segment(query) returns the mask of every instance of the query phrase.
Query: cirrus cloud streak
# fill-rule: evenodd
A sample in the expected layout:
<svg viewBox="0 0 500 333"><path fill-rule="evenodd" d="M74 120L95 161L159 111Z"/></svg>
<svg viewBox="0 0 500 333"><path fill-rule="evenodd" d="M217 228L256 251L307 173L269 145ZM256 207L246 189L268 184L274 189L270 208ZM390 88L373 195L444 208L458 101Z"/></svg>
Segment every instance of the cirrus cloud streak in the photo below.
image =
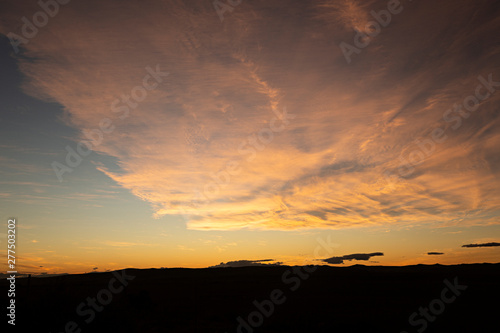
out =
<svg viewBox="0 0 500 333"><path fill-rule="evenodd" d="M116 158L117 165L97 164L97 168L142 200L151 204L157 217L186 214L188 228L201 230L250 228L289 230L308 228L340 228L388 224L469 225L498 223L499 210L500 164L497 153L500 142L499 93L493 94L455 130L442 117L443 112L474 92L478 75L491 75L500 82L500 64L493 60L500 50L488 34L500 28L500 19L482 5L468 1L414 4L412 10L405 11L405 20L396 20L348 67L337 45L353 36L348 27L364 21L378 4L325 1L319 4L253 1L251 13L241 8L221 23L209 2L150 1L147 6L138 1L88 1L71 3L26 46L18 63L27 78L24 88L30 95L64 105L67 123L81 131L96 128L103 117L113 118L116 128L95 151ZM112 109L113 102L142 81L145 67L157 64L171 75L122 121ZM444 129L448 138L407 178L390 187L383 174L398 168L408 153L418 148L415 140L427 137L437 126ZM242 147L241 143L268 126L276 111L285 109L296 117L268 143ZM0 30L5 35L29 9L11 0ZM237 164L241 171L208 195L206 188L231 160ZM334 28L336 19L341 19L344 29ZM457 10L454 16L446 15L451 5Z"/></svg>

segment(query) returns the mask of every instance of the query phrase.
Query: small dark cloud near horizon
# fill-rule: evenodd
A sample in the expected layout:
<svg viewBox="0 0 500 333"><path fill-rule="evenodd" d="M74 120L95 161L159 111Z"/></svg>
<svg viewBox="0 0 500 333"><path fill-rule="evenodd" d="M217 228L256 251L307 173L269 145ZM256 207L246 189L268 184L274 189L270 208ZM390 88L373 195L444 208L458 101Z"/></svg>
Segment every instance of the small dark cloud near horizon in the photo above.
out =
<svg viewBox="0 0 500 333"><path fill-rule="evenodd" d="M444 253L440 252L428 252L427 255L444 255Z"/></svg>
<svg viewBox="0 0 500 333"><path fill-rule="evenodd" d="M467 244L461 246L463 247L469 248L480 247L499 247L500 245L500 243L495 242L491 242L489 243L485 243L471 244Z"/></svg>
<svg viewBox="0 0 500 333"><path fill-rule="evenodd" d="M385 255L381 252L376 252L372 253L368 253L370 254L362 253L345 255L340 257L333 257L325 259L321 259L321 261L331 264L343 264L345 259L346 260L359 260L368 261L371 257L376 256L383 256Z"/></svg>
<svg viewBox="0 0 500 333"><path fill-rule="evenodd" d="M272 259L264 259L262 260L244 260L230 261L226 263L221 262L220 264L213 266L208 267L211 268L232 267L236 267L257 266L278 266L282 265L282 262L266 263L267 262L272 262L276 260Z"/></svg>

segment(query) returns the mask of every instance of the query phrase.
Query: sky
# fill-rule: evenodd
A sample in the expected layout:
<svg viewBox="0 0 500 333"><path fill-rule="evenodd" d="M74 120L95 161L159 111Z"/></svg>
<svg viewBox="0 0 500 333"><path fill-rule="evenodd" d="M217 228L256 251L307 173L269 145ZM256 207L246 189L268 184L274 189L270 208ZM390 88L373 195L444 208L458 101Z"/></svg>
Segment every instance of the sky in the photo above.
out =
<svg viewBox="0 0 500 333"><path fill-rule="evenodd" d="M7 0L0 3L0 177L1 247L6 247L7 219L17 218L16 255L18 270L27 273L77 273L134 267L205 267L235 263L370 265L455 264L500 261L500 246L462 246L500 242L500 57L500 3L492 0L402 1L325 0L321 1L198 1L157 0L21 1ZM6 267L6 253L3 249L1 266ZM328 250L314 251L326 241Z"/></svg>

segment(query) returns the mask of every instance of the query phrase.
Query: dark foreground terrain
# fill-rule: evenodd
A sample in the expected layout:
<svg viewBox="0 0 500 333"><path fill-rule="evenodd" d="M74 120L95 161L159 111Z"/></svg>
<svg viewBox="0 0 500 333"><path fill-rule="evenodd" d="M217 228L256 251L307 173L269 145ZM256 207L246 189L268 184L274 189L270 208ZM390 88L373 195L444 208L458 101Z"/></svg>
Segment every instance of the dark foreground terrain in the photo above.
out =
<svg viewBox="0 0 500 333"><path fill-rule="evenodd" d="M38 278L18 278L16 282L16 327L9 326L7 331L32 332L225 332L364 332L468 332L500 332L500 264L476 264L472 265L443 266L371 267L364 266L340 267L294 267L259 267L192 269L128 269L124 271ZM3 304L7 304L7 282L5 278L1 281ZM3 314L4 322L10 319Z"/></svg>

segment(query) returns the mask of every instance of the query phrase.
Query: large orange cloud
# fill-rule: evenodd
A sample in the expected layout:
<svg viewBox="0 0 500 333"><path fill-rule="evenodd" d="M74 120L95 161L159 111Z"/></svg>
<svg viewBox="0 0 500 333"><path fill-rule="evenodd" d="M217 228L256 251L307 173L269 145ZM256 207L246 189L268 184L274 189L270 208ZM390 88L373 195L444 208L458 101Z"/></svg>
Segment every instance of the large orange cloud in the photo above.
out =
<svg viewBox="0 0 500 333"><path fill-rule="evenodd" d="M100 163L96 167L138 197L150 203L158 216L183 214L190 229L262 228L267 229L331 228L400 223L442 225L498 223L499 163L497 153L500 142L497 106L500 92L493 93L454 130L452 121L443 120L444 112L474 93L480 75L500 81L500 65L492 60L498 50L485 33L498 30L499 19L491 16L478 4L447 2L457 10L454 16L447 15L448 6L434 3L405 4L404 20L395 20L348 66L337 43L353 40L350 27L370 19L369 11L381 7L376 2L361 6L355 2L288 5L284 2L254 2L226 15L222 24L210 3L183 4L177 1L154 1L145 6L140 1L91 1L69 3L24 48L24 57L18 60L27 79L25 89L32 95L60 103L66 110L68 123L82 131L81 139L108 117L115 127L93 150L117 158L119 170ZM170 74L121 120L111 106L125 106L124 98L143 82L148 67L164 70ZM422 149L418 143L430 138L435 128L442 128L448 140L438 143L410 175L398 173L402 160ZM38 9L13 4L1 27L4 34L15 29L18 19ZM335 29L331 22L341 18L345 29ZM448 29L467 24L467 29ZM477 17L470 17L471 8L477 12Z"/></svg>

